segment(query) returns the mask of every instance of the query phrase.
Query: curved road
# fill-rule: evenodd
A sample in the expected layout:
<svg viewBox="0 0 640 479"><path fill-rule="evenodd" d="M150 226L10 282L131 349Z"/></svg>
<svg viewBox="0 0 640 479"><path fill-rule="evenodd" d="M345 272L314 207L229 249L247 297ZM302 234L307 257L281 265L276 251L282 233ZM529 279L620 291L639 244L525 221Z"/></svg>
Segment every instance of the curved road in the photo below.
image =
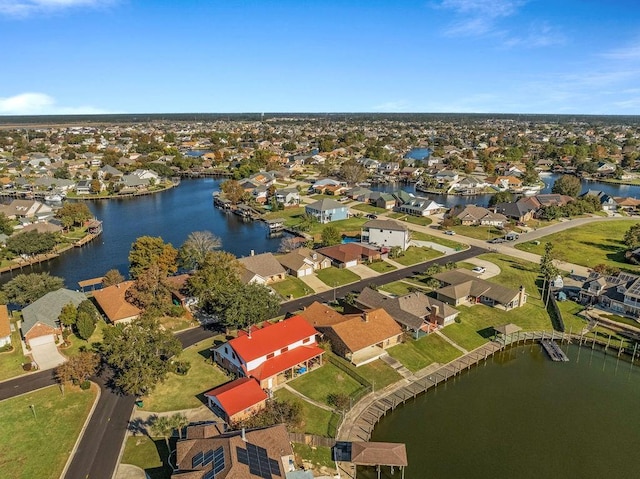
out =
<svg viewBox="0 0 640 479"><path fill-rule="evenodd" d="M102 388L100 397L66 473L65 478L111 479L116 468L122 444L126 434L128 422L133 410L135 397L118 394L109 387L110 371L106 370L93 380ZM281 315L299 310L315 301L327 302L342 297L350 292L358 292L372 284L380 285L407 277L419 272L423 272L428 266L438 263L463 261L487 251L482 248L473 246L466 250L406 268L397 270L331 290L284 303L279 311ZM55 384L52 370L47 370L0 383L0 400L5 399ZM195 328L176 334L184 348L211 337L218 333L202 328Z"/></svg>

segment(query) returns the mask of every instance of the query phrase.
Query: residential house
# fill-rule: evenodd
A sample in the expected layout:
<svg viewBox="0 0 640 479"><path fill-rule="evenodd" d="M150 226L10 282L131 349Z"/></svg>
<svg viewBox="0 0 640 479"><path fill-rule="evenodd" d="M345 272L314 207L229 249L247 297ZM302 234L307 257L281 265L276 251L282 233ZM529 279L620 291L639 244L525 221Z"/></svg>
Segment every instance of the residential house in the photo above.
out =
<svg viewBox="0 0 640 479"><path fill-rule="evenodd" d="M47 176L43 176L35 179L34 184L35 187L41 190L50 190L55 189L61 192L65 193L70 191L74 188L75 184L73 180L53 178Z"/></svg>
<svg viewBox="0 0 640 479"><path fill-rule="evenodd" d="M76 189L76 194L81 195L87 195L91 193L91 181L93 181L88 179L85 179L77 181L75 189Z"/></svg>
<svg viewBox="0 0 640 479"><path fill-rule="evenodd" d="M463 194L475 194L479 193L483 190L486 185L484 181L477 178L473 176L466 176L458 181L455 186L455 190Z"/></svg>
<svg viewBox="0 0 640 479"><path fill-rule="evenodd" d="M444 206L426 198L415 197L397 207L397 211L415 216L428 216L442 212L445 208Z"/></svg>
<svg viewBox="0 0 640 479"><path fill-rule="evenodd" d="M289 253L276 257L279 262L290 275L297 277L302 277L312 275L315 271L327 268L331 266L331 259L315 251L305 247L301 247L294 250Z"/></svg>
<svg viewBox="0 0 640 479"><path fill-rule="evenodd" d="M555 206L563 206L569 203L575 199L570 196L557 194L552 193L550 194L541 194L535 195L535 199L540 203L540 207Z"/></svg>
<svg viewBox="0 0 640 479"><path fill-rule="evenodd" d="M376 249L357 243L347 243L321 248L316 251L331 259L334 265L340 268L349 268L363 262L369 262L381 259L381 253Z"/></svg>
<svg viewBox="0 0 640 479"><path fill-rule="evenodd" d="M354 200L362 202L368 202L370 197L373 192L369 189L364 187L355 187L345 192L346 196Z"/></svg>
<svg viewBox="0 0 640 479"><path fill-rule="evenodd" d="M77 307L83 301L88 298L82 293L63 288L49 293L22 309L22 321L20 326L22 334L26 344L31 347L49 343L56 343L61 335L61 328L58 318L64 306L68 304L72 304Z"/></svg>
<svg viewBox="0 0 640 479"><path fill-rule="evenodd" d="M361 242L367 243L381 247L399 247L404 251L409 247L410 239L410 234L409 230L405 225L393 220L370 220L363 225L361 229Z"/></svg>
<svg viewBox="0 0 640 479"><path fill-rule="evenodd" d="M93 298L106 318L113 324L122 323L127 323L139 317L142 312L139 308L127 301L126 296L127 292L133 285L135 281L126 281L121 283L113 285L97 290L93 292Z"/></svg>
<svg viewBox="0 0 640 479"><path fill-rule="evenodd" d="M186 439L179 439L176 444L175 469L170 479L294 479L290 475L294 470L296 479L314 479L311 471L296 471L293 451L288 432L284 424L257 429L227 431L217 422L187 427Z"/></svg>
<svg viewBox="0 0 640 479"><path fill-rule="evenodd" d="M598 304L613 311L618 314L628 315L634 318L640 318L640 276L623 272L613 276L605 276L593 271L583 284L579 293L579 299L584 304Z"/></svg>
<svg viewBox="0 0 640 479"><path fill-rule="evenodd" d="M510 219L520 222L524 222L529 221L534 218L535 213L539 210L540 204L534 197L523 197L514 202L506 202L496 203L494 206L494 211L503 215Z"/></svg>
<svg viewBox="0 0 640 479"><path fill-rule="evenodd" d="M441 187L445 186L458 181L459 177L459 173L454 170L450 170L444 169L437 172L434 177L440 186Z"/></svg>
<svg viewBox="0 0 640 479"><path fill-rule="evenodd" d="M124 175L121 171L110 165L106 165L101 168L97 171L99 179L105 179L118 178Z"/></svg>
<svg viewBox="0 0 640 479"><path fill-rule="evenodd" d="M299 205L300 201L300 196L299 191L295 188L285 188L283 189L279 189L275 191L275 195L276 201L280 204L284 205L285 207L290 206L295 206Z"/></svg>
<svg viewBox="0 0 640 479"><path fill-rule="evenodd" d="M487 184L496 188L502 191L520 189L522 186L522 180L514 176L508 175L510 176L500 176L487 178L486 181Z"/></svg>
<svg viewBox="0 0 640 479"><path fill-rule="evenodd" d="M581 198L592 196L597 198L601 205L603 211L610 212L614 212L618 209L618 204L616 200L611 196L599 190L593 190L589 189L588 191L580 195L580 199Z"/></svg>
<svg viewBox="0 0 640 479"><path fill-rule="evenodd" d="M471 225L476 226L492 226L503 227L508 222L508 218L502 214L492 212L486 208L473 205L464 205L462 206L453 208L449 215L454 218L460 220L462 225L467 226Z"/></svg>
<svg viewBox="0 0 640 479"><path fill-rule="evenodd" d="M305 212L310 215L315 217L320 223L326 223L346 219L348 218L348 207L332 199L322 199L305 206Z"/></svg>
<svg viewBox="0 0 640 479"><path fill-rule="evenodd" d="M456 309L437 299L428 296L420 292L415 292L399 297L388 296L370 288L365 288L356 299L356 306L363 310L379 308L384 308L393 318L397 322L407 330L419 334L430 331L435 327L444 327L454 322L459 313Z"/></svg>
<svg viewBox="0 0 640 479"><path fill-rule="evenodd" d="M10 219L28 219L33 221L38 220L43 220L49 217L53 216L53 209L49 206L41 202L35 200L21 199L13 199L9 205L0 205L0 212L5 214Z"/></svg>
<svg viewBox="0 0 640 479"><path fill-rule="evenodd" d="M204 393L204 395L207 399L208 407L229 424L237 423L246 419L259 412L265 408L268 396L255 379L247 377L241 377Z"/></svg>
<svg viewBox="0 0 640 479"><path fill-rule="evenodd" d="M526 303L527 297L523 285L517 290L477 278L472 272L464 269L458 269L435 274L434 278L440 281L443 286L436 291L436 298L453 306L464 305L483 304L501 309L508 310L522 306Z"/></svg>
<svg viewBox="0 0 640 479"><path fill-rule="evenodd" d="M11 329L9 316L7 306L5 305L0 305L0 348L11 344Z"/></svg>
<svg viewBox="0 0 640 479"><path fill-rule="evenodd" d="M329 186L334 187L340 187L341 185L340 181L328 178L324 178L326 179L321 179L316 181L311 187L313 192L323 194Z"/></svg>
<svg viewBox="0 0 640 479"><path fill-rule="evenodd" d="M286 272L278 260L271 252L255 255L252 250L252 255L238 259L243 269L241 276L242 280L246 284L254 282L260 284L269 284L281 281L286 279Z"/></svg>
<svg viewBox="0 0 640 479"><path fill-rule="evenodd" d="M403 333L401 328L395 320L382 308L368 310L358 314L341 315L322 303L314 302L299 314L311 325L330 341L332 350L336 353L358 366L377 360L385 354L385 349L401 342ZM335 316L331 311L336 312Z"/></svg>
<svg viewBox="0 0 640 479"><path fill-rule="evenodd" d="M322 357L324 350L317 346L315 335L317 331L312 327L300 316L294 316L276 323L264 323L262 328L251 327L249 334L240 330L238 337L218 346L213 349L213 358L215 362L231 373L241 377L254 377L263 389L272 388L305 373L309 370L322 364Z"/></svg>

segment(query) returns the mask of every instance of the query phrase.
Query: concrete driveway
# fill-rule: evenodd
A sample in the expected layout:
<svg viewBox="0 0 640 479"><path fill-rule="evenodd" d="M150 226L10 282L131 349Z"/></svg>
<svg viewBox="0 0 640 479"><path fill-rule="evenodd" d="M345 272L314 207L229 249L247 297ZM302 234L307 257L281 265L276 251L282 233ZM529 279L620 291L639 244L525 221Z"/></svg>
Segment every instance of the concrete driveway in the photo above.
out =
<svg viewBox="0 0 640 479"><path fill-rule="evenodd" d="M32 347L31 352L33 359L41 370L50 369L54 368L67 361L67 359L59 352L54 342L44 344L35 346Z"/></svg>
<svg viewBox="0 0 640 479"><path fill-rule="evenodd" d="M357 265L347 268L352 271L356 274L362 279L366 279L376 277L380 274L370 268L369 268L363 264L357 264Z"/></svg>

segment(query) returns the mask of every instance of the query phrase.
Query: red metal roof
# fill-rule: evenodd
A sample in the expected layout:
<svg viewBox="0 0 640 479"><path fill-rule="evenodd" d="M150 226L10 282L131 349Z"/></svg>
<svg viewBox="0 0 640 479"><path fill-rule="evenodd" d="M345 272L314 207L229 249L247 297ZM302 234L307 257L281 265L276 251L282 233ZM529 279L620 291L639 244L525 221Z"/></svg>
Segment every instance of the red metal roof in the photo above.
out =
<svg viewBox="0 0 640 479"><path fill-rule="evenodd" d="M281 349L305 338L314 336L317 332L312 326L307 323L305 319L299 316L294 316L290 318L257 330L252 330L251 337L247 335L240 335L236 338L229 341L229 344L240 357L246 362L265 356L270 353L281 350Z"/></svg>
<svg viewBox="0 0 640 479"><path fill-rule="evenodd" d="M286 352L267 360L254 370L248 371L248 374L256 378L260 381L271 377L296 366L300 363L321 355L324 353L323 349L315 345L313 346L302 346Z"/></svg>
<svg viewBox="0 0 640 479"><path fill-rule="evenodd" d="M267 399L267 395L261 388L254 378L244 377L235 380L206 392L204 396L216 397L218 401L229 417Z"/></svg>

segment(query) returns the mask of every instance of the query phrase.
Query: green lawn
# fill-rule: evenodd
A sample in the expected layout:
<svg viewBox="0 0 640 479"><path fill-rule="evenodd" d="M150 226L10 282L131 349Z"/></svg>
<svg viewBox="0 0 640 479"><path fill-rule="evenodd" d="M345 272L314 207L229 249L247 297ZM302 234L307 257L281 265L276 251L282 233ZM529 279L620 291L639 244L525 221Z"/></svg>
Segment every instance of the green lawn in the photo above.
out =
<svg viewBox="0 0 640 479"><path fill-rule="evenodd" d="M578 335L588 324L587 320L577 315L577 314L585 308L581 305L572 301L558 301L557 303L561 312L566 332L570 332Z"/></svg>
<svg viewBox="0 0 640 479"><path fill-rule="evenodd" d="M494 263L500 268L501 272L498 276L493 277L490 281L498 283L508 287L517 289L521 285L523 285L528 295L528 301L535 299L540 299L540 293L537 286L538 285L539 265L528 261L492 253L479 255L478 258Z"/></svg>
<svg viewBox="0 0 640 479"><path fill-rule="evenodd" d="M324 224L316 223L306 232L313 235L319 235L326 226L331 225L339 230L340 234L351 235L360 234L362 225L369 220L363 217L351 217L346 219L334 221Z"/></svg>
<svg viewBox="0 0 640 479"><path fill-rule="evenodd" d="M408 369L413 372L418 371L433 363L447 363L460 356L462 353L436 334L431 334L418 340L412 340L392 347L387 350L390 355L399 361Z"/></svg>
<svg viewBox="0 0 640 479"><path fill-rule="evenodd" d="M67 387L63 396L58 386L52 386L0 402L0 424L2 424L2 436L0 440L0 464L2 477L16 479L49 478L56 479L60 476L97 394L97 389L94 385L90 390L84 391L75 388Z"/></svg>
<svg viewBox="0 0 640 479"><path fill-rule="evenodd" d="M492 325L486 323L487 319L484 315L474 315L477 309L465 314L461 313L459 317L459 322L454 323L442 329L442 333L462 347L470 351L480 346L488 341L494 333ZM459 307L457 309L464 311L471 308ZM483 307L481 305L473 307Z"/></svg>
<svg viewBox="0 0 640 479"><path fill-rule="evenodd" d="M640 328L640 323L630 318L625 317L613 314L604 314L606 315L601 315L603 316L607 319L623 324L629 325L638 328Z"/></svg>
<svg viewBox="0 0 640 479"><path fill-rule="evenodd" d="M307 462L312 462L317 468L324 467L335 470L336 465L332 458L332 448L320 446L311 446L304 444L296 443L292 443L294 452L300 463L303 459Z"/></svg>
<svg viewBox="0 0 640 479"><path fill-rule="evenodd" d="M454 231L460 235L482 240L488 240L496 237L500 237L505 236L506 232L503 228L502 230L495 227L481 226L464 226L460 225L449 228Z"/></svg>
<svg viewBox="0 0 640 479"><path fill-rule="evenodd" d="M404 255L394 259L397 262L406 266L408 266L427 261L442 256L442 253L430 248L410 246L404 253Z"/></svg>
<svg viewBox="0 0 640 479"><path fill-rule="evenodd" d="M103 339L104 328L111 327L102 320L98 320L96 324L96 328L94 332L88 340L84 340L74 334L70 334L67 339L71 344L67 347L59 349L66 356L72 356L85 349L88 350L93 350L92 345L95 343L100 343Z"/></svg>
<svg viewBox="0 0 640 479"><path fill-rule="evenodd" d="M402 379L402 376L382 360L377 360L370 363L357 367L353 366L354 370L371 383L376 391L381 389Z"/></svg>
<svg viewBox="0 0 640 479"><path fill-rule="evenodd" d="M367 213L380 214L390 211L383 208L377 207L373 205L369 204L361 203L350 207L352 209L360 211Z"/></svg>
<svg viewBox="0 0 640 479"><path fill-rule="evenodd" d="M401 296L405 295L411 292L411 285L410 285L403 281L400 280L380 286L379 289L394 295Z"/></svg>
<svg viewBox="0 0 640 479"><path fill-rule="evenodd" d="M384 273L396 270L397 268L393 265L387 262L383 261L379 261L375 262L366 264L366 266L375 271L379 273Z"/></svg>
<svg viewBox="0 0 640 479"><path fill-rule="evenodd" d="M126 438L125 448L121 462L124 464L131 464L142 468L150 479L169 479L171 476L171 468L167 463L168 451L164 438L152 438L142 435L130 436Z"/></svg>
<svg viewBox="0 0 640 479"><path fill-rule="evenodd" d="M402 213L393 212L386 215L388 217L394 219L398 219L402 218L406 216L406 214Z"/></svg>
<svg viewBox="0 0 640 479"><path fill-rule="evenodd" d="M11 340L13 348L13 351L0 353L0 381L14 377L25 373L22 367L23 362L24 363L30 362L30 360L22 354L22 350L19 333L20 332L16 331L11 334Z"/></svg>
<svg viewBox="0 0 640 479"><path fill-rule="evenodd" d="M345 394L350 396L363 388L361 384L337 367L327 361L323 366L303 375L288 383L289 386L306 396L319 402L329 405L327 398L331 394Z"/></svg>
<svg viewBox="0 0 640 479"><path fill-rule="evenodd" d="M305 432L310 434L314 434L327 437L333 437L337 431L333 431L330 425L336 423L336 414L316 406L304 400L293 393L285 389L280 389L275 392L276 399L289 402L295 402L300 404L302 408L303 423L298 430L292 432Z"/></svg>
<svg viewBox="0 0 640 479"><path fill-rule="evenodd" d="M213 343L207 340L185 349L178 358L181 361L187 361L192 365L185 377L170 373L164 382L157 385L153 393L143 399L144 405L143 410L158 412L172 411L199 407L204 404L203 393L232 379L216 365L211 363L209 350Z"/></svg>
<svg viewBox="0 0 640 479"><path fill-rule="evenodd" d="M468 245L449 239L431 235L425 233L412 230L411 233L411 239L419 241L426 241L435 243L447 247L454 249L464 249L468 248Z"/></svg>
<svg viewBox="0 0 640 479"><path fill-rule="evenodd" d="M332 267L323 269L316 272L317 277L323 282L329 286L334 288L346 284L358 281L361 279L357 274L345 268L337 268L332 266Z"/></svg>
<svg viewBox="0 0 640 479"><path fill-rule="evenodd" d="M431 224L433 222L431 218L427 217L421 217L409 215L406 215L406 216L399 218L402 222L403 221L413 224L423 226L427 226Z"/></svg>
<svg viewBox="0 0 640 479"><path fill-rule="evenodd" d="M590 223L540 238L540 245L528 242L515 245L518 249L543 255L546 242L552 243L557 257L567 262L590 267L603 263L611 266L636 272L640 271L640 267L629 264L625 261L624 254L626 247L623 242L623 236L630 227L638 222L623 220L618 221L606 221Z"/></svg>
<svg viewBox="0 0 640 479"><path fill-rule="evenodd" d="M291 208L286 208L283 210L277 210L279 211L265 213L263 216L266 219L276 219L281 218L285 219L285 224L288 226L299 223L300 222L300 218L305 212L305 207L293 207Z"/></svg>
<svg viewBox="0 0 640 479"><path fill-rule="evenodd" d="M299 278L292 276L287 276L286 280L276 283L270 285L283 299L287 300L291 298L299 298L313 293L314 291L301 280Z"/></svg>

